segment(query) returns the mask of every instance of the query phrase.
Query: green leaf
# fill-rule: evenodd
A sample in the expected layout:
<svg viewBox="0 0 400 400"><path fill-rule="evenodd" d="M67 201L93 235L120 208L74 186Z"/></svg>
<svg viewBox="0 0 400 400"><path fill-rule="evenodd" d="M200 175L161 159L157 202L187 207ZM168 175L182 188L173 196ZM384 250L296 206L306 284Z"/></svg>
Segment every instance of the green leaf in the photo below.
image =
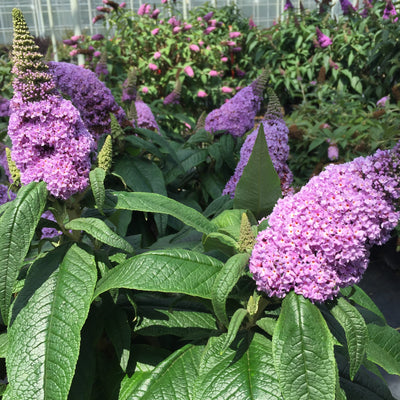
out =
<svg viewBox="0 0 400 400"><path fill-rule="evenodd" d="M212 289L212 296L211 298L214 312L220 322L221 322L227 327L229 323L226 311L226 301L230 293L243 273L245 267L249 259L249 254L243 253L232 256L225 264L216 277L214 285Z"/></svg>
<svg viewBox="0 0 400 400"><path fill-rule="evenodd" d="M219 271L224 264L218 260L208 256L192 251L180 249L151 251L131 258L108 272L98 283L94 298L108 290L118 288L134 289L146 291L181 293L210 299L212 286Z"/></svg>
<svg viewBox="0 0 400 400"><path fill-rule="evenodd" d="M282 400L277 377L273 364L271 342L262 335L248 333L246 334L239 334L233 344L221 355L221 351L226 339L226 334L216 337L211 337L209 340L201 360L199 371L199 376L195 383L194 394L192 400L218 400L222 399L237 400L257 400L261 399L270 400Z"/></svg>
<svg viewBox="0 0 400 400"><path fill-rule="evenodd" d="M203 239L203 245L205 251L218 250L225 254L229 256L233 256L239 249L239 245L237 241L230 236L223 233L217 232L212 232Z"/></svg>
<svg viewBox="0 0 400 400"><path fill-rule="evenodd" d="M267 317L257 320L256 325L266 332L267 333L272 337L277 323L277 319L275 318L270 317Z"/></svg>
<svg viewBox="0 0 400 400"><path fill-rule="evenodd" d="M344 296L349 300L372 312L381 318L385 323L386 321L384 316L371 298L359 287L356 284L351 287L342 288L340 292Z"/></svg>
<svg viewBox="0 0 400 400"><path fill-rule="evenodd" d="M0 334L0 358L6 358L7 354L8 344L8 337L7 333L4 333Z"/></svg>
<svg viewBox="0 0 400 400"><path fill-rule="evenodd" d="M118 175L120 175L129 188L135 192L142 192L157 193L164 196L167 196L167 192L163 175L161 171L156 164L149 160L136 157L130 157L126 156L116 163L114 170ZM154 215L159 233L164 235L167 225L168 217L165 215Z"/></svg>
<svg viewBox="0 0 400 400"><path fill-rule="evenodd" d="M225 351L231 344L236 337L237 334L243 321L248 314L247 310L242 308L238 308L233 315L229 324L228 331L225 337L225 340L221 350L222 355Z"/></svg>
<svg viewBox="0 0 400 400"><path fill-rule="evenodd" d="M194 228L200 232L208 234L215 230L214 225L205 217L201 213L170 198L154 193L148 193L136 192L132 193L122 192L113 192L107 199L112 206L117 209L124 209L148 212L168 214L178 219L187 225Z"/></svg>
<svg viewBox="0 0 400 400"><path fill-rule="evenodd" d="M280 180L278 175L274 168L269 154L268 147L265 137L263 125L261 123L258 133L250 158L236 187L234 202L234 208L245 209L251 210L257 219L267 215L272 209L281 195L281 189Z"/></svg>
<svg viewBox="0 0 400 400"><path fill-rule="evenodd" d="M105 197L105 193L104 182L106 174L105 170L101 168L95 168L94 170L90 171L89 176L91 187L94 197L96 205L100 212L103 213L103 209Z"/></svg>
<svg viewBox="0 0 400 400"><path fill-rule="evenodd" d="M368 327L369 339L367 350L367 359L377 364L387 371L390 374L400 375L400 333L396 330L387 325L379 325L375 323L368 323L367 326Z"/></svg>
<svg viewBox="0 0 400 400"><path fill-rule="evenodd" d="M331 310L332 314L344 329L346 337L350 361L350 377L352 380L360 367L364 359L366 351L366 347L368 340L368 334L367 327L363 318L356 308L351 305L343 298L339 298L336 305Z"/></svg>
<svg viewBox="0 0 400 400"><path fill-rule="evenodd" d="M80 341L80 332L88 314L97 276L94 258L75 244L65 253L65 246L60 247L43 257L33 264L26 279L25 285L13 305L9 331L9 353L6 361L9 385L5 399L44 399L59 400L67 398L79 353Z"/></svg>
<svg viewBox="0 0 400 400"><path fill-rule="evenodd" d="M140 317L138 326L135 329L135 333L147 336L173 335L185 338L185 340L208 336L217 331L214 317L209 313L190 310L176 310L175 306L173 311L165 308L149 306L138 306L138 312Z"/></svg>
<svg viewBox="0 0 400 400"><path fill-rule="evenodd" d="M284 299L282 303L282 310L275 328L273 339L273 351L275 367L279 377L280 386L285 400L334 400L336 377L332 337L326 323L317 307L308 300L292 291Z"/></svg>
<svg viewBox="0 0 400 400"><path fill-rule="evenodd" d="M185 400L192 399L192 383L196 379L201 358L202 353L204 346L197 346L189 344L176 351L154 369L146 379L140 381L138 385L130 385L130 393L126 390L120 394L119 400ZM134 373L131 379L137 379ZM128 382L124 384L128 387Z"/></svg>
<svg viewBox="0 0 400 400"><path fill-rule="evenodd" d="M84 231L92 236L99 241L103 243L116 248L121 249L129 253L133 253L134 251L131 245L124 239L110 229L105 223L105 222L97 218L85 217L87 218L77 218L71 221L65 225L65 228L68 229L80 231Z"/></svg>
<svg viewBox="0 0 400 400"><path fill-rule="evenodd" d="M44 182L32 182L20 189L15 200L10 203L0 220L0 258L1 262L0 275L0 310L3 321L7 324L9 316L9 309L12 295L19 271L23 263L30 246L36 228L44 209L48 193Z"/></svg>

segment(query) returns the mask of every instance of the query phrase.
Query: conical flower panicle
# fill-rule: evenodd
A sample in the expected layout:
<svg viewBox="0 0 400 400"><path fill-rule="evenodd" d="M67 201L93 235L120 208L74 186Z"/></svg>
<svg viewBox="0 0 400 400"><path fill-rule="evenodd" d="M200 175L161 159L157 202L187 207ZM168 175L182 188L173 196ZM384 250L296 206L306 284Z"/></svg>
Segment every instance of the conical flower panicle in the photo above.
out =
<svg viewBox="0 0 400 400"><path fill-rule="evenodd" d="M198 120L194 129L194 133L195 133L201 129L204 129L205 127L205 122L207 114L204 110L200 116L199 116Z"/></svg>
<svg viewBox="0 0 400 400"><path fill-rule="evenodd" d="M110 170L112 163L112 140L111 135L107 135L107 136L100 152L98 156L98 167L103 169L106 173Z"/></svg>
<svg viewBox="0 0 400 400"><path fill-rule="evenodd" d="M255 95L261 97L267 85L269 76L269 72L265 69L263 69L261 73L256 79L256 80L252 82L251 86L253 90Z"/></svg>
<svg viewBox="0 0 400 400"><path fill-rule="evenodd" d="M281 106L279 99L273 89L268 87L267 90L268 95L269 99L266 113L264 117L266 119L271 118L282 117Z"/></svg>
<svg viewBox="0 0 400 400"><path fill-rule="evenodd" d="M129 70L127 77L123 84L123 90L121 100L124 101L135 101L137 98L137 91L136 87L137 81L137 72L135 68Z"/></svg>
<svg viewBox="0 0 400 400"><path fill-rule="evenodd" d="M49 94L54 93L55 85L51 75L47 72L48 68L43 60L43 56L38 52L39 47L35 44L34 39L30 34L29 30L23 15L19 9L14 8L12 12L14 34L12 54L13 67L11 72L16 75L13 84L14 91L21 93L22 101L34 101L48 98Z"/></svg>
<svg viewBox="0 0 400 400"><path fill-rule="evenodd" d="M242 214L240 229L239 242L239 250L240 252L251 251L254 246L255 242L255 237L251 227L251 225L246 213Z"/></svg>
<svg viewBox="0 0 400 400"><path fill-rule="evenodd" d="M110 113L110 117L111 121L110 125L111 127L111 134L113 139L122 139L124 136L125 135L123 130L120 125L117 119L113 113Z"/></svg>

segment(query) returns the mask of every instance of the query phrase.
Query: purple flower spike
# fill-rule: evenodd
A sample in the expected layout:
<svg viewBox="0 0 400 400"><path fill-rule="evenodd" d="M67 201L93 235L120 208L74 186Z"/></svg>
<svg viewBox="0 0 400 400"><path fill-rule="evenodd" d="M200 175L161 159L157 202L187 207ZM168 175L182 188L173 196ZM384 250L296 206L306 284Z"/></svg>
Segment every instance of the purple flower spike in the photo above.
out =
<svg viewBox="0 0 400 400"><path fill-rule="evenodd" d="M290 0L286 0L285 6L284 7L284 11L287 11L289 9L294 9L294 7Z"/></svg>
<svg viewBox="0 0 400 400"><path fill-rule="evenodd" d="M137 120L132 122L135 127L137 123L137 127L157 131L155 132L159 132L159 127L151 110L149 106L141 100L137 100L139 101L135 101L135 107L137 116Z"/></svg>
<svg viewBox="0 0 400 400"><path fill-rule="evenodd" d="M385 7L383 15L383 19L391 19L391 18L396 16L397 14L397 13L393 4L391 0L388 0ZM394 17L393 22L395 22L399 19Z"/></svg>
<svg viewBox="0 0 400 400"><path fill-rule="evenodd" d="M327 47L332 44L332 40L327 36L323 34L321 30L317 27L316 26L316 30L318 42L319 46L323 48Z"/></svg>
<svg viewBox="0 0 400 400"><path fill-rule="evenodd" d="M270 296L285 297L288 292L293 290L314 302L322 302L335 297L341 288L358 283L367 267L370 248L375 244L383 244L390 238L390 234L399 221L400 213L397 209L400 195L400 143L392 150L383 151L379 150L373 155L365 158L360 157L351 162L343 164L331 164L321 173L310 180L298 193L279 199L268 220L269 227L259 233L248 265L259 290L266 292Z"/></svg>
<svg viewBox="0 0 400 400"><path fill-rule="evenodd" d="M354 11L356 11L355 7L352 4L349 0L340 0L340 4L342 9L343 15L347 15Z"/></svg>

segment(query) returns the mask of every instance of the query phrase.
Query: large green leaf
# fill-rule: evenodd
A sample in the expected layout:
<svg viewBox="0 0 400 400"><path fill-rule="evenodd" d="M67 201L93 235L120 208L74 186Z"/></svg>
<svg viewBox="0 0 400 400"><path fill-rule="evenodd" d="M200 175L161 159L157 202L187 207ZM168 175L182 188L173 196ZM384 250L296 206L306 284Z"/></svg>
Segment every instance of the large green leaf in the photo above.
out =
<svg viewBox="0 0 400 400"><path fill-rule="evenodd" d="M317 307L308 300L292 291L285 298L282 303L282 309L275 328L273 338L273 351L275 367L279 377L280 386L285 400L334 400L336 379L335 362L332 337L326 323Z"/></svg>
<svg viewBox="0 0 400 400"><path fill-rule="evenodd" d="M369 336L369 340L367 350L367 358L371 361L377 364L387 371L390 374L400 375L400 333L396 330L387 325L380 323L374 323L372 322L367 324Z"/></svg>
<svg viewBox="0 0 400 400"><path fill-rule="evenodd" d="M273 364L271 342L262 335L247 333L238 336L234 343L221 355L226 338L226 334L210 338L202 357L199 372L199 376L195 383L195 388L192 400L218 400L222 399L237 400L283 400L279 387L278 380Z"/></svg>
<svg viewBox="0 0 400 400"><path fill-rule="evenodd" d="M98 167L91 171L90 170L89 176L91 187L95 201L97 207L102 214L103 208L105 197L105 191L104 182L106 174L105 170Z"/></svg>
<svg viewBox="0 0 400 400"><path fill-rule="evenodd" d="M84 231L92 236L99 241L108 245L116 248L121 249L129 253L133 253L134 251L131 245L124 239L110 229L105 223L105 222L97 218L86 217L88 218L77 218L71 221L65 225L65 228L68 229L80 231Z"/></svg>
<svg viewBox="0 0 400 400"><path fill-rule="evenodd" d="M107 199L110 206L119 209L124 209L148 212L168 214L176 218L185 223L185 224L194 228L200 232L208 234L215 230L214 225L205 217L201 213L170 198L154 193L150 193L136 192L132 193L124 192L112 192Z"/></svg>
<svg viewBox="0 0 400 400"><path fill-rule="evenodd" d="M9 385L5 399L38 400L42 399L55 400L67 399L68 393L74 373L80 346L80 332L88 314L97 276L94 257L74 244L64 256L65 250L64 246L51 252L33 264L27 277L23 288L13 305L9 331L9 353L6 361Z"/></svg>
<svg viewBox="0 0 400 400"><path fill-rule="evenodd" d="M263 124L260 124L258 134L249 160L243 171L242 175L236 187L234 202L234 208L245 209L250 209L258 219L267 215L272 209L281 195L281 190L280 179L273 166L269 153L264 131Z"/></svg>
<svg viewBox="0 0 400 400"><path fill-rule="evenodd" d="M372 312L378 316L385 322L385 317L379 309L374 302L361 288L356 285L352 285L354 286L343 288L341 290L341 294L351 301L355 303Z"/></svg>
<svg viewBox="0 0 400 400"><path fill-rule="evenodd" d="M222 267L223 263L216 259L193 251L179 249L164 250L152 251L138 255L129 259L108 272L98 283L95 294L95 297L108 290L116 288L136 289L146 291L181 293L210 299L212 286L219 271Z"/></svg>
<svg viewBox="0 0 400 400"><path fill-rule="evenodd" d="M197 376L202 353L204 346L197 346L189 344L176 351L152 371L150 375L144 376L144 378L142 373L138 383L135 374L128 380L135 380L130 386L129 382L124 382L124 391L120 393L119 400L187 400L192 399L193 383Z"/></svg>
<svg viewBox="0 0 400 400"><path fill-rule="evenodd" d="M331 312L336 319L344 329L346 337L348 350L350 361L350 377L352 380L360 367L364 359L368 340L368 333L365 321L356 308L350 304L343 298L339 298L336 305L331 310Z"/></svg>
<svg viewBox="0 0 400 400"><path fill-rule="evenodd" d="M44 182L32 182L20 189L16 198L6 210L0 220L0 258L1 262L0 275L0 310L3 321L7 324L9 316L9 309L12 295L19 271L23 263L28 250L36 228L44 209L48 193Z"/></svg>
<svg viewBox="0 0 400 400"><path fill-rule="evenodd" d="M226 262L216 278L215 283L212 289L212 303L215 314L219 320L227 327L229 323L225 307L228 296L239 279L242 275L245 267L249 259L249 254L245 253L241 253L233 256Z"/></svg>
<svg viewBox="0 0 400 400"><path fill-rule="evenodd" d="M135 192L142 192L157 193L164 196L167 195L163 174L162 173L156 164L149 160L136 157L125 156L116 163L114 170L119 176L121 176L131 190ZM161 234L164 234L167 226L167 216L157 214L159 215L155 215L155 220L158 229Z"/></svg>

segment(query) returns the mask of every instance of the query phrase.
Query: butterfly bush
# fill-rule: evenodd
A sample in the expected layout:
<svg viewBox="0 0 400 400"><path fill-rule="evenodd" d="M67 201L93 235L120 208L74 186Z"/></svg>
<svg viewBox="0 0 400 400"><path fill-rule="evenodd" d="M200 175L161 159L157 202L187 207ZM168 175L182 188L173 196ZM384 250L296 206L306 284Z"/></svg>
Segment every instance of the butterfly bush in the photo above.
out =
<svg viewBox="0 0 400 400"><path fill-rule="evenodd" d="M137 123L138 128L143 128L157 131L158 132L160 131L159 127L152 112L150 108L146 103L141 100L137 100L135 103L136 112L137 116L136 121L133 121L135 127Z"/></svg>
<svg viewBox="0 0 400 400"><path fill-rule="evenodd" d="M74 105L79 110L82 119L86 127L96 140L103 134L110 132L110 113L114 113L120 123L126 118L123 109L118 105L110 91L97 77L96 74L89 70L75 65L63 62L49 62L48 64L50 73L54 79L57 87L61 92L69 97Z"/></svg>
<svg viewBox="0 0 400 400"><path fill-rule="evenodd" d="M259 290L264 291L270 296L284 297L291 290L313 301L321 302L336 296L341 288L358 283L367 267L370 247L375 244L384 244L390 237L390 233L396 226L400 217L398 209L400 193L400 143L392 150L379 150L373 155L365 158L360 157L348 163L336 165L331 164L321 173L313 178L297 193L280 199L268 219L269 227L258 234L257 241L252 253L249 266Z"/></svg>
<svg viewBox="0 0 400 400"><path fill-rule="evenodd" d="M233 97L219 108L209 113L205 121L205 130L211 133L218 131L223 131L234 136L241 136L254 126L254 119L260 109L262 98L262 94L265 87L266 79L265 74L263 74L250 85L242 89Z"/></svg>
<svg viewBox="0 0 400 400"><path fill-rule="evenodd" d="M82 120L79 112L70 101L62 98L55 89L55 83L42 60L42 56L38 52L21 12L13 9L14 37L12 57L13 64L12 72L16 75L13 83L14 95L11 101L11 113L8 130L8 134L12 143L12 149L11 156L21 174L21 184L27 184L33 181L45 181L50 193L57 198L66 199L75 193L83 191L88 185L88 181L91 164L90 154L94 148L93 138L87 130Z"/></svg>
<svg viewBox="0 0 400 400"><path fill-rule="evenodd" d="M287 193L293 180L293 175L288 166L287 161L289 154L288 135L289 131L281 115L274 112L268 111L262 122L265 136L268 146L269 152L273 165L279 176L281 181L281 186L283 193ZM258 133L258 127L246 137L246 139L240 151L240 160L235 170L234 174L227 183L222 193L224 195L228 194L232 199L234 197L237 184L241 177L244 169L248 162L252 152Z"/></svg>

